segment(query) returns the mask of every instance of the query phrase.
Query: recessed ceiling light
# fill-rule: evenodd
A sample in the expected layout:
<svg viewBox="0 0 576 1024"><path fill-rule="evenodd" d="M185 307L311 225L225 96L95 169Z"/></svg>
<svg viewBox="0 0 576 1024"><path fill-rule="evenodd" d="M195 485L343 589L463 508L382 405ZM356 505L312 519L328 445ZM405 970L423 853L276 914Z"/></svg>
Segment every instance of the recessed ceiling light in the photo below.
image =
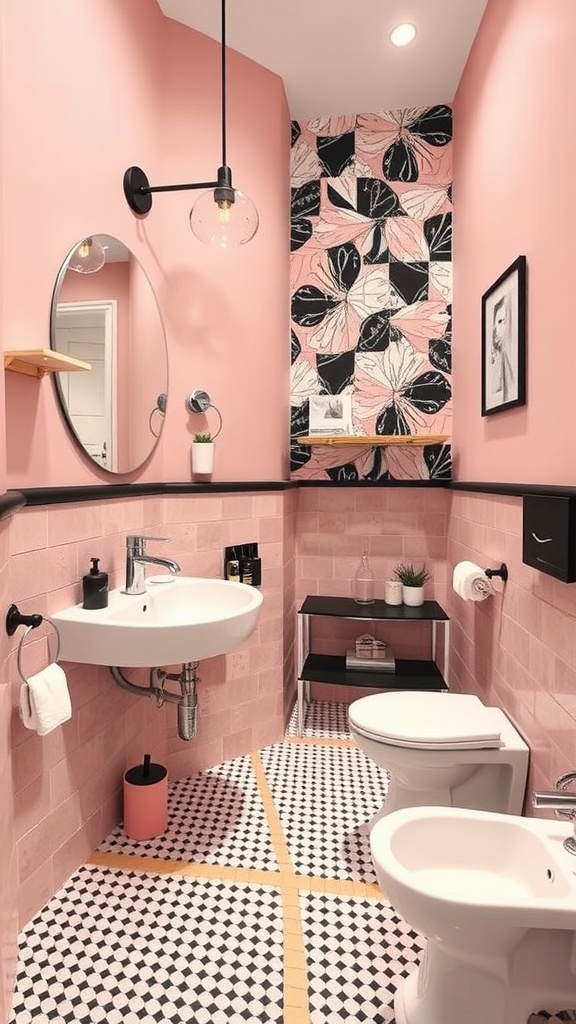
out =
<svg viewBox="0 0 576 1024"><path fill-rule="evenodd" d="M400 47L407 45L415 39L416 29L414 25L410 23L402 23L395 27L390 34L390 39L393 44Z"/></svg>

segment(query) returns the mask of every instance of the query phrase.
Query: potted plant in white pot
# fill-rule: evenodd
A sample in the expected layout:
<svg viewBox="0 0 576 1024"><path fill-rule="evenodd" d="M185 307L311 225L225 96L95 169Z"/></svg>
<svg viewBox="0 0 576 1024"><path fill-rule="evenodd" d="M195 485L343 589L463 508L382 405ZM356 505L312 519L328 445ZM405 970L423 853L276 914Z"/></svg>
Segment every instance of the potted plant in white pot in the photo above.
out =
<svg viewBox="0 0 576 1024"><path fill-rule="evenodd" d="M431 577L423 565L420 569L415 568L412 563L406 564L402 563L394 568L394 577L402 583L402 595L403 603L410 606L416 607L422 605L424 601L424 585Z"/></svg>
<svg viewBox="0 0 576 1024"><path fill-rule="evenodd" d="M192 472L195 474L202 474L204 475L213 473L214 459L214 440L211 432L195 433L191 447Z"/></svg>

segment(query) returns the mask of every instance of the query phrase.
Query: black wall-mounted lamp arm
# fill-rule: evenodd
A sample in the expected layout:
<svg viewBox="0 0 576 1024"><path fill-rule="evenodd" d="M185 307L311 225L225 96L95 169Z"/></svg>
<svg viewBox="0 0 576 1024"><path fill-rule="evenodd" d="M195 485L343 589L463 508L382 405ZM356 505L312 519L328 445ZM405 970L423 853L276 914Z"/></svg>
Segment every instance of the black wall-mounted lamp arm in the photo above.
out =
<svg viewBox="0 0 576 1024"><path fill-rule="evenodd" d="M173 185L151 186L144 170L135 166L128 168L124 174L123 185L125 197L132 211L141 215L147 214L150 210L152 205L152 192L163 192L202 189L216 189L215 196L216 201L221 198L230 202L234 201L231 172L230 168L225 165L217 169L218 177L216 181L189 183ZM221 191L229 191L232 195L217 195Z"/></svg>

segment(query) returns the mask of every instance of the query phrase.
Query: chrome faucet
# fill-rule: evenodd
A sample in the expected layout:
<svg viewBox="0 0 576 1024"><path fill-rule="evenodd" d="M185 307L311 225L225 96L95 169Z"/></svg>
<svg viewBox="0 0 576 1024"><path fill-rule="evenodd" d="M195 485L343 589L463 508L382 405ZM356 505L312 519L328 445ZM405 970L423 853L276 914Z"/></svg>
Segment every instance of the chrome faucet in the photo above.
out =
<svg viewBox="0 0 576 1024"><path fill-rule="evenodd" d="M567 791L569 784L576 782L576 772L572 771L564 774L558 778L555 790L534 792L532 796L532 801L535 808L551 809L555 810L558 817L564 817L576 821L576 791ZM576 835L567 838L563 845L568 852L576 855Z"/></svg>
<svg viewBox="0 0 576 1024"><path fill-rule="evenodd" d="M122 592L132 595L138 595L146 593L145 584L145 564L151 564L161 566L168 569L173 574L180 572L180 565L175 561L171 559L148 555L146 553L146 540L165 541L169 538L149 537L138 535L127 535L126 540L126 581Z"/></svg>

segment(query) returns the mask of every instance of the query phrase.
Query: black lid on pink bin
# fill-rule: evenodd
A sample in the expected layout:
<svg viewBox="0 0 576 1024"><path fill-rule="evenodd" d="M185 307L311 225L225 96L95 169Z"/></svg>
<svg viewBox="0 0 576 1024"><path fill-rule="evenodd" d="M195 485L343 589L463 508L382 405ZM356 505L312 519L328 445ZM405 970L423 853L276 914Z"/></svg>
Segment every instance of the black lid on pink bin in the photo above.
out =
<svg viewBox="0 0 576 1024"><path fill-rule="evenodd" d="M125 772L124 779L128 784L139 786L146 786L155 784L164 780L167 775L167 768L161 764L151 763L151 754L144 754L143 763L132 767Z"/></svg>

